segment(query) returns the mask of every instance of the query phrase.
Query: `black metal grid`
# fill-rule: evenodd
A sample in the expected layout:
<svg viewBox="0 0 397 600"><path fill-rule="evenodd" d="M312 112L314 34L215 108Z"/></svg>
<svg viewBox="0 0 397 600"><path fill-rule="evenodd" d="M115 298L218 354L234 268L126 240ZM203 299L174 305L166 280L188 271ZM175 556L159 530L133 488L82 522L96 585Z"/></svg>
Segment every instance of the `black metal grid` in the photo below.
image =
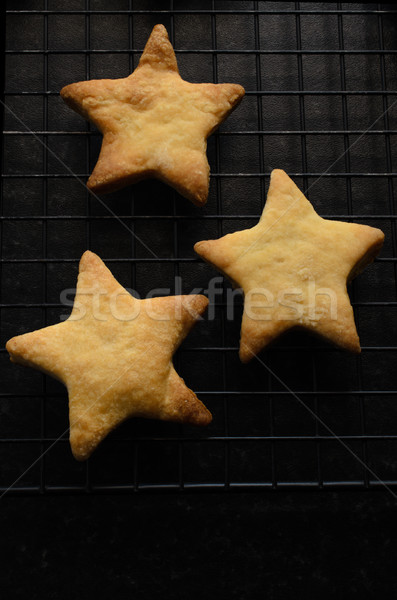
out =
<svg viewBox="0 0 397 600"><path fill-rule="evenodd" d="M393 163L397 125L396 12L391 5L330 3L215 2L153 2L120 0L109 3L99 0L71 0L67 4L54 0L21 0L7 11L1 226L1 346L11 336L56 322L67 311L60 301L60 291L75 285L79 257L87 247L100 254L122 284L145 294L153 287L171 287L171 293L189 292L196 287L206 288L215 271L194 257L193 242L254 225L262 210L271 168L283 168L296 180L322 216L380 226L387 237L381 257L352 284L351 295L363 348L361 356L350 356L306 335L293 333L260 356L276 377L259 362L240 365L237 354L241 307L230 322L227 317L227 283L215 306L216 320L199 323L177 354L177 369L213 413L214 421L206 431L159 422L130 420L113 433L85 465L73 461L66 435L38 459L67 427L67 394L61 385L37 372L10 365L6 351L1 350L0 435L0 491L6 490L34 460L39 459L16 483L12 492L219 489L381 488L380 480L397 486L397 460L396 232ZM94 164L100 145L100 135L64 105L57 94L64 84L83 79L124 76L132 70L155 23L166 25L176 52L182 76L189 81L229 81L243 84L247 91L242 104L209 141L211 188L208 205L198 210L159 182L146 182L104 198L105 206L89 195L73 173L85 180ZM161 258L154 258L110 212L106 205ZM339 437L338 441L313 413Z"/></svg>

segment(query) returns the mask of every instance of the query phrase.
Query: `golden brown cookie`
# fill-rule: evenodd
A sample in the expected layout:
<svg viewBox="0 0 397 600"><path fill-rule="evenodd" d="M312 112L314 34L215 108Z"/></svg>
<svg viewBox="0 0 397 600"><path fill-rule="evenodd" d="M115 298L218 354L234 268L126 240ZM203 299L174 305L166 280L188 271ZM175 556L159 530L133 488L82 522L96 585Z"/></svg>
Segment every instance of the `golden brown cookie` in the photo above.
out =
<svg viewBox="0 0 397 600"><path fill-rule="evenodd" d="M155 177L176 189L179 193L200 207L207 201L209 184L209 166L206 155L207 138L239 103L244 94L244 88L236 84L194 84L186 82L180 77L174 51L164 25L155 25L137 67L131 75L126 78L113 80L109 79L85 81L68 85L61 90L60 94L66 103L85 118L93 122L103 134L102 147L98 161L87 183L88 187L97 193L107 193L147 178Z"/></svg>
<svg viewBox="0 0 397 600"><path fill-rule="evenodd" d="M173 296L139 300L130 295L116 280L98 256L87 250L81 258L75 299L72 313L66 321L29 333L12 338L6 345L11 361L36 368L58 379L67 386L69 395L70 441L73 454L79 460L86 459L108 433L128 417L144 417L206 426L211 420L211 414L177 374L172 363L172 355L208 305L208 299L201 295Z"/></svg>
<svg viewBox="0 0 397 600"><path fill-rule="evenodd" d="M240 357L243 362L247 362L279 335L294 327L302 327L317 333L339 346L354 352L360 352L359 340L355 325L353 311L345 285L379 254L385 235L378 229L363 225L327 220L320 217L306 198L283 170L273 170L265 207L259 223L252 228L227 235L217 240L196 242L195 250L198 254L226 275L236 286L242 288L245 296L240 345Z"/></svg>

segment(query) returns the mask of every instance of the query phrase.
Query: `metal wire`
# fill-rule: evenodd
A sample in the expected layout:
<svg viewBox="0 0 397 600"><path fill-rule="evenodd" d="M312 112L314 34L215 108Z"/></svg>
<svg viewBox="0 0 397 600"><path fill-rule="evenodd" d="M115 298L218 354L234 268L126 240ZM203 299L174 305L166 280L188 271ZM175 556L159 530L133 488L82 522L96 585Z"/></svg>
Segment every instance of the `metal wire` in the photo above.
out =
<svg viewBox="0 0 397 600"><path fill-rule="evenodd" d="M9 336L56 322L66 307L58 300L61 289L74 286L81 245L99 253L125 285L138 290L149 281L157 288L156 276L180 294L179 280L205 285L212 273L189 249L197 239L214 238L255 223L262 209L271 167L284 168L306 190L319 177L328 186L323 195L320 182L308 193L315 205L318 193L323 200L318 213L327 218L362 222L386 229L387 243L383 254L351 290L352 302L363 343L361 357L349 357L326 344L298 334L287 338L266 352L265 360L308 406L389 486L397 486L397 470L392 459L397 437L396 385L393 371L397 354L389 329L397 303L397 238L394 196L396 115L390 108L397 93L391 84L396 76L395 50L384 27L395 26L397 11L386 7L350 9L340 2L329 9L307 9L304 2L268 10L263 2L250 2L244 10L212 0L208 9L169 6L158 10L139 9L139 2L128 1L128 10L96 10L92 0L85 0L85 10L52 10L47 0L38 9L5 11L11 42L21 17L26 28L34 17L43 20L33 47L6 47L5 103L26 101L41 102L41 127L31 126L29 110L24 112L23 119L32 131L18 127L5 111L0 227L2 232L0 309L3 346ZM110 436L84 466L72 460L65 435L11 491L16 493L79 492L255 490L280 489L380 489L380 483L359 464L355 464L331 434L291 401L290 394L257 365L239 366L237 356L239 309L232 324L228 318L227 284L223 284L223 293L215 305L217 317L215 323L201 323L192 342L187 341L176 358L176 367L214 413L214 422L206 432L155 422L130 421ZM211 196L206 209L195 210L162 184L145 183L120 193L119 218L148 242L160 239L157 258L147 256L128 232L120 230L114 217L101 211L86 191L80 205L66 203L74 178L53 162L46 146L61 153L63 144L83 142L78 177L84 179L90 172L100 138L97 132L77 118L71 131L60 117L55 126L50 110L59 93L51 81L50 61L66 56L83 57L85 78L94 78L92 66L96 56L127 57L130 73L143 49L136 37L152 17L166 25L180 61L199 55L202 62L208 58L213 82L220 80L223 56L236 63L233 81L240 82L246 77L237 59L252 59L252 74L245 102L252 102L249 114L236 111L233 126L223 128L210 139ZM54 442L67 423L67 393L46 377L10 366L4 347L0 349L3 383L0 398L0 450L4 467L0 477L0 494L41 454ZM129 36L126 46L106 50L92 47L98 16L122 16ZM72 35L67 49L51 47L49 18L63 19L74 14L83 18L84 47L76 47ZM37 58L37 73L42 69L40 89L8 87L8 61L24 61L27 56ZM293 19L295 47L267 47L264 32L268 18ZM378 81L357 90L348 82L352 71L346 61L355 56L378 61ZM320 171L312 140L342 142L343 156L331 172ZM295 65L279 62L279 68L297 84L291 89L263 89L267 58L296 60ZM197 19L208 31L208 47L181 47L182 19ZM309 15L313 29L321 30L322 19L331 17L337 47L306 48ZM317 73L307 60L322 59L322 70L326 72L333 57L338 61L339 89L312 87ZM341 116L331 125L324 107L322 127L312 126L310 102L331 99ZM363 169L353 143L361 135L372 153L383 144L385 161ZM375 198L361 209L357 202L374 181L388 198L377 207ZM351 109L350 101L365 100L377 120L357 126L360 108ZM232 169L234 136L247 156L249 169ZM219 32L227 30L231 41L236 30L244 30L246 47L225 47ZM41 167L23 157L25 140L35 142L41 154ZM272 148L293 148L294 161L273 165ZM276 100L284 106L283 124L271 121L266 101ZM352 33L345 21L349 16L361 15L354 28L362 35L359 49L350 47ZM40 204L31 204L17 193L24 184L40 190ZM327 204L331 186L344 186L344 203ZM377 48L363 46L369 26L377 35ZM28 226L32 231L31 252L23 249ZM290 100L297 102L296 117L288 112ZM14 169L18 156L25 168ZM165 196L164 206L158 202L158 195Z"/></svg>

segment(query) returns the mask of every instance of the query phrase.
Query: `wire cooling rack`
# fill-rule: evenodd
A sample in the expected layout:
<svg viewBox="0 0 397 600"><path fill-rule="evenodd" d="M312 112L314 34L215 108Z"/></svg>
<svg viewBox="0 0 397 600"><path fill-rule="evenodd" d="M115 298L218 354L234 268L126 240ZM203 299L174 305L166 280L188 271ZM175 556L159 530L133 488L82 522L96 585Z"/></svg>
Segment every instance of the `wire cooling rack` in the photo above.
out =
<svg viewBox="0 0 397 600"><path fill-rule="evenodd" d="M205 431L167 423L131 419L109 436L86 464L77 463L71 456L67 432L55 443L68 426L67 395L63 386L35 371L10 364L6 351L1 349L0 436L0 491L18 492L148 490L219 490L301 488L377 488L397 485L396 220L394 202L397 102L396 30L397 14L392 5L324 3L112 1L88 0L22 0L10 3L6 15L3 159L1 223L1 346L11 336L58 322L71 309L60 301L60 292L75 287L78 260L87 247L100 254L122 284L144 295L153 287L169 288L169 293L189 293L194 288L206 289L215 272L194 256L193 243L254 225L262 211L271 168L283 168L293 177L322 216L379 226L387 236L381 256L350 287L363 351L357 358L303 334L292 333L261 355L262 363L239 364L237 352L242 302L230 319L226 282L212 309L217 319L200 322L177 353L176 368L214 414L214 421ZM58 93L63 85L83 79L124 77L134 68L154 24L165 24L175 49L182 77L193 82L237 82L248 90L242 104L209 140L208 153L212 171L209 204L199 210L160 182L148 181L96 201L82 185L96 161L101 139L97 132L63 104ZM155 258L124 228L123 222L161 258Z"/></svg>

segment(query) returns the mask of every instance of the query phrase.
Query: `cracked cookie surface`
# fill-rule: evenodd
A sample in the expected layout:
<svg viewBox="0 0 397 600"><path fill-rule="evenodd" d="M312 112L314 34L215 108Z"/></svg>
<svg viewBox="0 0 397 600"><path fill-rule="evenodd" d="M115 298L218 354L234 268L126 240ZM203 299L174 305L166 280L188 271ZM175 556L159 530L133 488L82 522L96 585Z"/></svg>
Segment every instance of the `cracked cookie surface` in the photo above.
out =
<svg viewBox="0 0 397 600"><path fill-rule="evenodd" d="M283 170L273 170L265 206L260 221L253 228L229 234L217 240L199 241L194 247L196 252L225 275L238 287L242 288L245 296L240 343L240 357L243 362L248 361L282 333L294 327L306 328L322 336L338 346L354 352L360 352L360 345L346 284L364 269L378 254L384 241L384 233L379 229L363 225L323 219L315 211L311 204Z"/></svg>
<svg viewBox="0 0 397 600"><path fill-rule="evenodd" d="M65 86L60 93L62 98L71 108L96 125L103 135L101 151L96 165L86 185L96 193L108 193L147 178L157 178L176 189L180 194L199 206L207 202L210 170L206 154L207 138L239 103L244 95L244 88L237 84L188 83L180 77L174 51L164 26L156 24L149 38L137 67L131 75L122 79L106 79L85 81Z"/></svg>

